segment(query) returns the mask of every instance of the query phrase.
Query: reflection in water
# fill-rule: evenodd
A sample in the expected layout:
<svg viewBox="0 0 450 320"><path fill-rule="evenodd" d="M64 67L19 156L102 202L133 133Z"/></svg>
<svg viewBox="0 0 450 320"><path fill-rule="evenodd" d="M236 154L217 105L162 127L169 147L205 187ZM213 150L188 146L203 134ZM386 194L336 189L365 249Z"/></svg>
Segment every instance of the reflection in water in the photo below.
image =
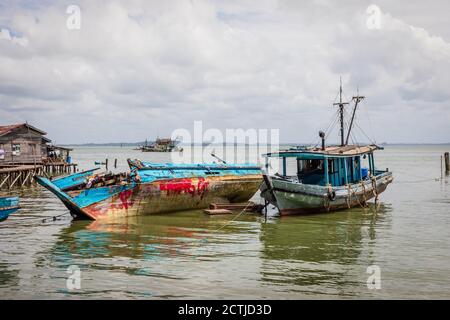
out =
<svg viewBox="0 0 450 320"><path fill-rule="evenodd" d="M83 289L85 294L102 292L102 296L110 296L112 290L117 290L118 282L126 282L127 291L138 297L154 296L159 297L192 297L200 295L210 296L210 291L202 291L207 287L213 290L227 282L235 287L243 272L255 274L255 259L258 255L259 247L257 239L260 225L258 217L252 215L242 216L240 220L218 231L233 216L211 217L199 211L192 211L168 215L156 215L126 218L113 221L73 221L70 226L62 230L54 246L45 255L51 254L56 267L64 269L73 264L78 265L81 269L95 277L95 281L86 285ZM114 274L114 278L110 278L103 282L98 279L104 276L102 272ZM254 279L248 279L248 287L254 286ZM239 265L237 260L248 261L247 265ZM175 287L173 281L178 283Z"/></svg>
<svg viewBox="0 0 450 320"><path fill-rule="evenodd" d="M364 259L362 252L370 253L371 247L375 242L376 224L384 222L388 207L381 205L376 214L373 206L367 209L354 209L337 213L294 217L273 218L264 223L264 218L254 215L245 215L225 228L220 229L232 216L211 217L197 211L180 213L171 215L132 217L111 221L74 221L66 228L62 230L54 246L50 250L53 263L64 269L74 263L97 278L102 271L115 274L114 279L127 282L128 292L134 296L150 296L195 297L194 292L204 290L198 283L198 279L209 280L206 286L218 291L215 295L220 294L223 286L232 286L242 298L251 287L252 296L274 296L265 292L270 288L269 292L281 290L288 296L303 293L320 292L333 295L336 288L345 287L350 288L337 293L341 295L353 294L355 287L361 287L360 276L351 277L352 266L361 264L357 259ZM95 279L95 286L84 290L107 295L114 287L117 291L117 282L110 280L102 283ZM190 295L180 295L173 287L163 288L167 285L173 286L172 281L184 283ZM159 280L158 287L154 283L148 284L148 279ZM146 281L145 288L138 289ZM367 267L369 262L363 262Z"/></svg>
<svg viewBox="0 0 450 320"><path fill-rule="evenodd" d="M261 275L263 282L289 287L302 292L352 295L355 289L361 288L362 275L360 271L354 270L353 266L362 264L357 259L368 260L363 265L369 266L372 249L376 239L376 224L386 224L386 213L390 211L389 207L380 204L377 209L374 204L365 209L360 208L328 214L290 217L284 217L272 223L262 224L260 239L263 245L262 254L263 265ZM340 288L347 288L341 292Z"/></svg>
<svg viewBox="0 0 450 320"><path fill-rule="evenodd" d="M0 263L0 291L2 289L1 288L5 288L11 286L17 286L19 283L19 276L18 278L19 271L17 270L11 270L9 269L7 264L3 263Z"/></svg>

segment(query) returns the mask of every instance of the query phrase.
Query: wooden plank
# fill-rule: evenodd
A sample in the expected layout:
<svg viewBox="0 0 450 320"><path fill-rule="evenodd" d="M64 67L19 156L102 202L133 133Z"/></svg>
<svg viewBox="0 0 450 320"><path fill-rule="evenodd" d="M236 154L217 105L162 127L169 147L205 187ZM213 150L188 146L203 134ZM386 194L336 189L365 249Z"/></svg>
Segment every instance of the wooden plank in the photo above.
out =
<svg viewBox="0 0 450 320"><path fill-rule="evenodd" d="M215 215L228 214L232 214L233 212L231 210L223 209L205 209L204 212L209 215Z"/></svg>
<svg viewBox="0 0 450 320"><path fill-rule="evenodd" d="M18 166L7 168L0 169L0 173L8 173L24 171L32 170L32 169L41 167L43 166L37 165L39 166L29 165L21 165L23 166Z"/></svg>
<svg viewBox="0 0 450 320"><path fill-rule="evenodd" d="M237 210L242 210L246 209L246 211L251 211L252 209L255 205L255 203L251 202L247 202L249 203L211 203L210 205L210 209L218 209Z"/></svg>

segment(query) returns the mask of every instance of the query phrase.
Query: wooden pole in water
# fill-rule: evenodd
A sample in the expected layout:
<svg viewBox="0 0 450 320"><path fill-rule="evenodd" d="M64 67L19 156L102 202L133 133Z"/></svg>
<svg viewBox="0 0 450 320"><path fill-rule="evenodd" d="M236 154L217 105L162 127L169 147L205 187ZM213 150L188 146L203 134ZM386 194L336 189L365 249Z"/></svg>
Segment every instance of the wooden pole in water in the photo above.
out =
<svg viewBox="0 0 450 320"><path fill-rule="evenodd" d="M106 159L105 162L106 170L108 170L108 159Z"/></svg>
<svg viewBox="0 0 450 320"><path fill-rule="evenodd" d="M449 152L445 152L444 154L445 162L445 170L447 174L450 172L450 159Z"/></svg>
<svg viewBox="0 0 450 320"><path fill-rule="evenodd" d="M114 168L117 168L117 157L114 162Z"/></svg>

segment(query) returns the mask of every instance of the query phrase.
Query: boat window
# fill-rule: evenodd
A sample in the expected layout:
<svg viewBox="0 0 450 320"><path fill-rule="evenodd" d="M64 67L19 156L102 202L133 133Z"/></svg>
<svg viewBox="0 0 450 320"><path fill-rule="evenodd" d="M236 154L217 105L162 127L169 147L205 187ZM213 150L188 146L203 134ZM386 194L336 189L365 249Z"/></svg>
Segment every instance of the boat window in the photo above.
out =
<svg viewBox="0 0 450 320"><path fill-rule="evenodd" d="M318 173L323 173L323 160L314 159L311 159L307 160L298 160L298 164L297 166L299 175L308 175Z"/></svg>

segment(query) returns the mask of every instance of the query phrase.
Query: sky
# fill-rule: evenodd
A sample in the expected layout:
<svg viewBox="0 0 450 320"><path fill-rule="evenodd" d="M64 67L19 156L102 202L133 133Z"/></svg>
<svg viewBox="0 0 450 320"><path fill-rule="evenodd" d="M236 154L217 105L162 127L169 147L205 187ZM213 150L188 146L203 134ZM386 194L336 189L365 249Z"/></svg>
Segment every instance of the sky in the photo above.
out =
<svg viewBox="0 0 450 320"><path fill-rule="evenodd" d="M358 107L354 140L358 142L450 143L450 23L446 15L450 10L450 2L445 0L427 1L333 1L329 0L289 1L264 0L260 1L189 1L107 0L65 1L18 1L0 0L0 125L27 122L48 132L48 136L56 143L86 143L131 142L171 135L176 128L193 129L194 121L203 121L203 128L279 129L280 142L317 142L319 131L327 128L336 114L335 103L342 76L344 100L348 101L358 92L365 97ZM338 141L338 131L336 127L327 136L330 142ZM70 10L66 11L71 4L79 7L80 19ZM346 112L351 113L351 104Z"/></svg>

